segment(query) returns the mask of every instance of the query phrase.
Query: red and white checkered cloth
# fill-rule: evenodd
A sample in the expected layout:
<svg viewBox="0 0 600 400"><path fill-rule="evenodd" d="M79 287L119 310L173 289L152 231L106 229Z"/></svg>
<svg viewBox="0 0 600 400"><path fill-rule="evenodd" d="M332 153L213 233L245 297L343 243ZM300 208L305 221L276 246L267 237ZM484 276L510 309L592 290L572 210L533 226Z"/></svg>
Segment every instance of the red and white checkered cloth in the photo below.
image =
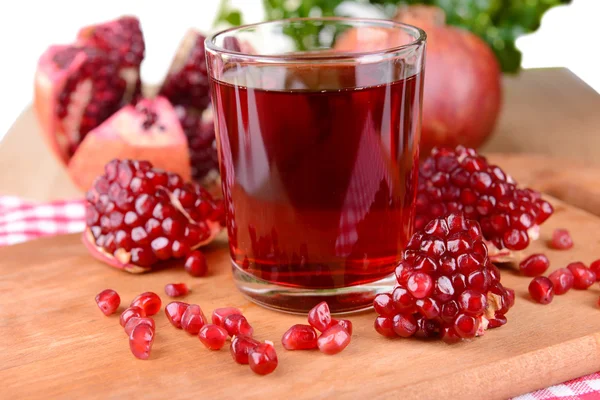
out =
<svg viewBox="0 0 600 400"><path fill-rule="evenodd" d="M83 231L85 224L84 200L60 201L40 204L11 196L0 196L0 246L14 244L41 237L59 234L74 233ZM585 400L600 399L600 373L595 373L590 375L516 397L513 400Z"/></svg>

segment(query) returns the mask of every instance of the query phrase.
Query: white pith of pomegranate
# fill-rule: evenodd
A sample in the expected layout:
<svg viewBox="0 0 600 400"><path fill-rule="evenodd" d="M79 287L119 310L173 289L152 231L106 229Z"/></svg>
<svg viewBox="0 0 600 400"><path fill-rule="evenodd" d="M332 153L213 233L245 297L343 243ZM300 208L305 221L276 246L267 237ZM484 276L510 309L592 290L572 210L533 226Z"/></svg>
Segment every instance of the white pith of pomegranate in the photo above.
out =
<svg viewBox="0 0 600 400"><path fill-rule="evenodd" d="M86 229L83 235L83 242L94 257L114 267L135 273L148 271L166 261L185 257L190 251L212 241L221 230L222 209L207 191L196 184L185 183L179 175L154 168L148 161L114 160L105 166L105 174L97 178L93 186L86 195Z"/></svg>
<svg viewBox="0 0 600 400"><path fill-rule="evenodd" d="M151 99L142 99L135 106L129 105L122 108L111 117L87 135L69 162L68 166L69 174L79 187L86 190L91 187L96 177L104 173L104 166L114 158L123 159L143 159L152 163L155 167L179 174L186 182L191 179L190 165L187 161L189 157L188 144L174 109L168 101L161 97Z"/></svg>
<svg viewBox="0 0 600 400"><path fill-rule="evenodd" d="M82 29L76 43L72 45L58 45L49 47L39 60L35 78L35 94L34 105L43 132L54 153L65 163L73 155L82 140L89 132L108 118L122 105L136 100L140 92L141 86L139 74L139 66L144 54L144 46L143 37L137 19L130 17Z"/></svg>

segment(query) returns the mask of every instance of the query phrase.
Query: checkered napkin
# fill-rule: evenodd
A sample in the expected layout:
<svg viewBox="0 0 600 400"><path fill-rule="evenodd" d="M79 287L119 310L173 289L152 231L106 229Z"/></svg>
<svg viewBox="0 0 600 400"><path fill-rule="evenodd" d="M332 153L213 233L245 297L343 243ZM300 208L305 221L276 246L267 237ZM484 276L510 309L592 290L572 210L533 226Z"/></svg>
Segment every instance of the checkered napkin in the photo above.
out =
<svg viewBox="0 0 600 400"><path fill-rule="evenodd" d="M84 230L85 224L84 200L61 201L39 204L12 196L0 196L0 246L19 243L44 236L80 232ZM596 373L547 388L519 396L513 400L582 400L600 399L600 373Z"/></svg>

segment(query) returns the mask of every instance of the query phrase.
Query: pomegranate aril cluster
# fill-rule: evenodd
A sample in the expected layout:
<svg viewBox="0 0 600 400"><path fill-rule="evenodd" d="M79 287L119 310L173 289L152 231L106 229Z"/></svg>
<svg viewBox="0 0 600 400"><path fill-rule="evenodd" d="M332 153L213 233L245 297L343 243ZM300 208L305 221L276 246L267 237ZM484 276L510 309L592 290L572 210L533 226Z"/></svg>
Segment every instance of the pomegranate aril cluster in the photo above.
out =
<svg viewBox="0 0 600 400"><path fill-rule="evenodd" d="M326 302L321 302L311 309L308 314L308 321L309 325L304 325L300 324L294 325L283 334L282 341L283 347L288 350L305 350L318 349L322 352L329 355L336 354L342 351L347 347L351 340L352 330L352 323L345 319L337 320L331 317L329 306ZM321 332L320 336L317 331Z"/></svg>
<svg viewBox="0 0 600 400"><path fill-rule="evenodd" d="M463 212L466 218L479 222L484 238L494 244L498 249L521 250L527 247L532 237L537 238L536 230L553 212L552 206L546 201L542 199L540 193L530 189L520 189L512 179L499 167L491 164L482 156L472 149L460 146L453 150L445 148L433 149L431 155L420 166L416 208L415 231L423 229L428 222L436 218L444 217L450 213Z"/></svg>
<svg viewBox="0 0 600 400"><path fill-rule="evenodd" d="M397 286L391 293L378 295L374 301L374 307L379 316L375 321L375 329L384 336L391 337L440 337L448 343L483 335L486 329L498 327L506 323L505 315L514 303L514 291L503 287L500 281L500 271L490 262L479 224L475 221L467 219L462 213L454 213L445 217L432 220L411 238L403 255L403 259L396 269Z"/></svg>
<svg viewBox="0 0 600 400"><path fill-rule="evenodd" d="M154 169L148 161L114 160L105 166L105 174L96 180L92 189L87 193L86 222L88 229L85 239L96 247L102 256L112 261L122 268L136 272L149 269L156 263L173 258L181 258L187 256L193 248L197 247L216 234L215 228L221 218L221 208L208 192L196 184L184 183L179 175Z"/></svg>

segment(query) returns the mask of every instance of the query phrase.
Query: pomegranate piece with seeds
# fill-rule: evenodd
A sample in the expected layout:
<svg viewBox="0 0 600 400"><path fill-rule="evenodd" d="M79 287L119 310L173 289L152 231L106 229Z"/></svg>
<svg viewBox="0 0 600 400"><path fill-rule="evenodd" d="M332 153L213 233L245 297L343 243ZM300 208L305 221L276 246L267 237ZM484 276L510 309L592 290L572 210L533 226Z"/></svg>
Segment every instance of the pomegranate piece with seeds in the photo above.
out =
<svg viewBox="0 0 600 400"><path fill-rule="evenodd" d="M124 328L125 333L129 336L136 326L140 324L144 324L149 325L154 331L155 329L155 323L153 319L149 317L133 317L129 319Z"/></svg>
<svg viewBox="0 0 600 400"><path fill-rule="evenodd" d="M217 325L211 324L205 324L200 330L198 334L199 339L208 349L213 350L219 350L223 347L226 342L228 335L227 331L223 328Z"/></svg>
<svg viewBox="0 0 600 400"><path fill-rule="evenodd" d="M317 343L319 350L324 353L330 355L336 354L342 351L347 347L351 340L351 336L344 327L338 324L339 325L334 325L324 331L318 338Z"/></svg>
<svg viewBox="0 0 600 400"><path fill-rule="evenodd" d="M228 316L233 315L242 315L242 311L237 308L231 307L224 307L222 308L218 308L213 310L211 319L213 324L224 327L224 321Z"/></svg>
<svg viewBox="0 0 600 400"><path fill-rule="evenodd" d="M308 314L308 320L309 324L320 332L324 332L328 328L331 323L331 316L329 307L326 302L321 302L311 309Z"/></svg>
<svg viewBox="0 0 600 400"><path fill-rule="evenodd" d="M172 284L167 284L165 287L165 292L167 296L176 298L177 297L181 297L186 295L189 293L189 289L185 283L170 283Z"/></svg>
<svg viewBox="0 0 600 400"><path fill-rule="evenodd" d="M520 262L519 267L520 271L526 276L531 277L542 275L549 267L550 263L548 258L543 254L533 254Z"/></svg>
<svg viewBox="0 0 600 400"><path fill-rule="evenodd" d="M546 277L538 276L532 280L530 284L528 289L531 296L533 300L541 304L549 304L553 300L554 294L554 286L551 280Z"/></svg>
<svg viewBox="0 0 600 400"><path fill-rule="evenodd" d="M480 155L473 149L458 146L455 150L444 148L435 148L427 159L421 163L419 171L419 182L416 203L417 213L415 221L415 231L423 229L431 220L445 216L449 213L462 211L466 218L477 221L480 225L483 236L489 243L491 258L500 260L509 259L512 251L524 250L531 240L537 239L539 226L554 212L549 202L542 199L540 193L530 189L519 189L513 179L497 166L489 164L486 158Z"/></svg>
<svg viewBox="0 0 600 400"><path fill-rule="evenodd" d="M296 324L285 332L282 338L282 345L287 350L302 350L317 349L317 334L314 328L309 325Z"/></svg>
<svg viewBox="0 0 600 400"><path fill-rule="evenodd" d="M550 246L554 249L561 250L566 250L572 248L574 244L572 239L569 233L566 229L555 229L552 235L552 238L550 242Z"/></svg>
<svg viewBox="0 0 600 400"><path fill-rule="evenodd" d="M595 282L597 277L595 273L581 262L575 262L570 264L566 267L573 275L573 288L580 290L585 290L589 288Z"/></svg>
<svg viewBox="0 0 600 400"><path fill-rule="evenodd" d="M600 281L600 259L598 260L596 260L590 264L590 270L595 273L596 277L596 281Z"/></svg>
<svg viewBox="0 0 600 400"><path fill-rule="evenodd" d="M485 329L496 328L506 323L505 315L514 303L514 292L500 284L500 272L490 261L480 226L476 221L465 218L464 213L453 213L445 217L432 220L423 229L412 236L403 255L403 260L396 269L397 286L391 293L392 306L384 295L377 296L374 305L379 316L375 321L375 328L382 336L421 337L441 336L446 342L455 342L459 339L468 339L483 335Z"/></svg>
<svg viewBox="0 0 600 400"><path fill-rule="evenodd" d="M68 163L68 172L72 179L81 189L86 190L90 189L94 182L95 178L103 174L105 165L117 156L123 159L143 159L152 163L155 167L179 174L185 181L189 181L191 177L191 171L188 160L189 156L188 144L184 133L181 127L175 110L165 98L159 97L151 99L142 99L135 105L128 105L120 109L108 119L88 133Z"/></svg>
<svg viewBox="0 0 600 400"><path fill-rule="evenodd" d="M248 358L250 351L260 345L260 342L250 337L242 335L237 336L233 337L230 346L230 352L234 361L240 364L248 364L249 362Z"/></svg>
<svg viewBox="0 0 600 400"><path fill-rule="evenodd" d="M106 289L96 295L95 300L98 306L104 315L108 316L116 312L120 304L120 297L117 292L111 289Z"/></svg>
<svg viewBox="0 0 600 400"><path fill-rule="evenodd" d="M552 283L554 288L554 293L557 295L561 295L567 292L573 287L574 283L574 275L569 269L565 268L560 268L551 273L548 277Z"/></svg>
<svg viewBox="0 0 600 400"><path fill-rule="evenodd" d="M160 309L162 303L160 297L156 294L152 292L144 292L133 299L129 307L139 307L143 309L146 316L151 316L156 314Z"/></svg>
<svg viewBox="0 0 600 400"><path fill-rule="evenodd" d="M133 17L123 17L113 21L83 28L79 33L75 44L69 45L50 46L39 60L35 78L35 108L43 133L51 147L58 157L65 162L72 156L85 136L93 129L113 114L120 106L136 100L141 90L139 67L144 55L144 38L138 20Z"/></svg>
<svg viewBox="0 0 600 400"><path fill-rule="evenodd" d="M94 186L87 194L86 215L86 229L83 235L83 242L94 257L114 267L135 273L149 271L160 262L185 255L185 249L194 249L211 241L221 230L222 209L207 191L196 184L186 184L179 175L153 168L151 163L145 161L113 160L105 166L105 174L96 179Z"/></svg>
<svg viewBox="0 0 600 400"><path fill-rule="evenodd" d="M243 315L237 314L233 314L226 317L223 321L222 325L226 330L230 336L241 335L252 337L253 335L253 329L247 320Z"/></svg>
<svg viewBox="0 0 600 400"><path fill-rule="evenodd" d="M206 275L208 270L207 265L206 258L202 252L197 250L190 253L185 262L184 267L185 271L190 275L194 277L201 277Z"/></svg>
<svg viewBox="0 0 600 400"><path fill-rule="evenodd" d="M276 352L272 343L267 341L265 343L261 343L250 351L248 357L250 369L258 375L266 375L272 373L276 369L278 362Z"/></svg>
<svg viewBox="0 0 600 400"><path fill-rule="evenodd" d="M182 329L181 322L183 315L189 306L189 304L183 302L175 301L168 304L165 308L165 313L170 323L178 329Z"/></svg>
<svg viewBox="0 0 600 400"><path fill-rule="evenodd" d="M144 317L146 316L145 311L141 307L135 306L133 307L129 307L122 312L120 316L120 325L124 328L127 322L128 322L130 318L137 317Z"/></svg>
<svg viewBox="0 0 600 400"><path fill-rule="evenodd" d="M143 323L139 323L133 330L129 336L130 349L132 353L136 358L140 359L145 360L149 358L154 339L155 330L150 325Z"/></svg>
<svg viewBox="0 0 600 400"><path fill-rule="evenodd" d="M184 312L181 318L181 325L182 329L191 334L198 334L200 330L207 322L206 318L203 312L199 306L194 304L190 304Z"/></svg>

